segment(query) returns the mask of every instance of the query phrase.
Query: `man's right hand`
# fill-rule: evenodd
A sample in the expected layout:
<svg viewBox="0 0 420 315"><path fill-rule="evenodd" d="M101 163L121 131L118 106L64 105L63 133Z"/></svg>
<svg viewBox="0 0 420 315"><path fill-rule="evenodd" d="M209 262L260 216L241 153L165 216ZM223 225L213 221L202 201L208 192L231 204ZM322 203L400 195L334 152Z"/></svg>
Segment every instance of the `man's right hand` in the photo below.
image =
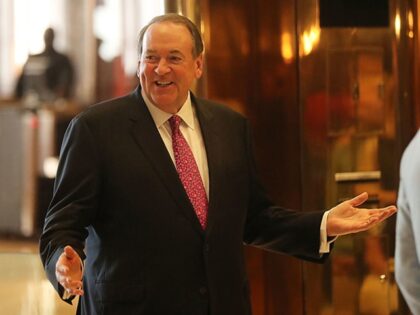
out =
<svg viewBox="0 0 420 315"><path fill-rule="evenodd" d="M57 281L61 284L68 294L73 295L83 295L83 281L82 283L83 271L82 262L79 256L75 250L70 246L66 246L63 252L60 256L56 264L56 275Z"/></svg>

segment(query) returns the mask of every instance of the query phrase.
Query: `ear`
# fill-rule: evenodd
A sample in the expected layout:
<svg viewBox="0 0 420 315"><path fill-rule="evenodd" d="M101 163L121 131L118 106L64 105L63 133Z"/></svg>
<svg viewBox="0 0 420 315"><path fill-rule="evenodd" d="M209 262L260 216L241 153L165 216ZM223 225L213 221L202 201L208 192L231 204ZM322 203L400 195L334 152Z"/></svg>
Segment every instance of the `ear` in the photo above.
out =
<svg viewBox="0 0 420 315"><path fill-rule="evenodd" d="M140 78L140 69L141 63L139 59L136 72L138 78Z"/></svg>
<svg viewBox="0 0 420 315"><path fill-rule="evenodd" d="M195 70L195 75L196 79L200 78L202 76L203 70L203 64L204 60L202 52L194 61L196 69Z"/></svg>

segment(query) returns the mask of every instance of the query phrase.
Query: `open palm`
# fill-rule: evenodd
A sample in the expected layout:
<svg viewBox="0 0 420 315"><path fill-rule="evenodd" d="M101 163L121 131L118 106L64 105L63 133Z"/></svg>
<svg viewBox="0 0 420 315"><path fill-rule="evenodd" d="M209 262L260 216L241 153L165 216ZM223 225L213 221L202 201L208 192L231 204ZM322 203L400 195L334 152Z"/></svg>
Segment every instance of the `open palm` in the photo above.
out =
<svg viewBox="0 0 420 315"><path fill-rule="evenodd" d="M331 210L328 216L327 225L327 232L328 236L338 236L367 230L386 219L397 211L396 206L390 206L383 208L372 209L358 208L357 207L365 202L368 198L368 194L365 192L351 199L343 202L331 209Z"/></svg>

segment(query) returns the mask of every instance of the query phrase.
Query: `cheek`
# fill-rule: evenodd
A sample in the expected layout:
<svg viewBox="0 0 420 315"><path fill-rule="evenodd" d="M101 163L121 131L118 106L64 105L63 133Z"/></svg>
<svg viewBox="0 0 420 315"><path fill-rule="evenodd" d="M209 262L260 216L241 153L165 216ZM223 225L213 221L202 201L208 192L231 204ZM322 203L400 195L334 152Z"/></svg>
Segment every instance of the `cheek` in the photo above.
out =
<svg viewBox="0 0 420 315"><path fill-rule="evenodd" d="M146 73L146 71L140 70L139 73L139 80L141 85L144 89L148 90L148 85L150 85L149 82L148 77Z"/></svg>
<svg viewBox="0 0 420 315"><path fill-rule="evenodd" d="M149 65L145 64L141 64L138 70L138 74L139 72L140 76L145 76L143 75L149 76L151 71L153 71L152 67Z"/></svg>

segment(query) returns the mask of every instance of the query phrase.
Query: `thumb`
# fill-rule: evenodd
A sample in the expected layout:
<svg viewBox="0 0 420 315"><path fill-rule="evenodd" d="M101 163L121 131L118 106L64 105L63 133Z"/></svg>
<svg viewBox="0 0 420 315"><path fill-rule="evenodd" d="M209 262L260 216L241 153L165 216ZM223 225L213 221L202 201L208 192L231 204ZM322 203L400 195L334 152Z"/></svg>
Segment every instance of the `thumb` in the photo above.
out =
<svg viewBox="0 0 420 315"><path fill-rule="evenodd" d="M368 198L368 194L367 192L363 192L355 197L349 201L351 205L355 207L360 205L364 203Z"/></svg>
<svg viewBox="0 0 420 315"><path fill-rule="evenodd" d="M67 258L71 260L72 259L75 257L76 257L77 253L76 252L71 246L67 245L64 249L64 253L66 257Z"/></svg>

